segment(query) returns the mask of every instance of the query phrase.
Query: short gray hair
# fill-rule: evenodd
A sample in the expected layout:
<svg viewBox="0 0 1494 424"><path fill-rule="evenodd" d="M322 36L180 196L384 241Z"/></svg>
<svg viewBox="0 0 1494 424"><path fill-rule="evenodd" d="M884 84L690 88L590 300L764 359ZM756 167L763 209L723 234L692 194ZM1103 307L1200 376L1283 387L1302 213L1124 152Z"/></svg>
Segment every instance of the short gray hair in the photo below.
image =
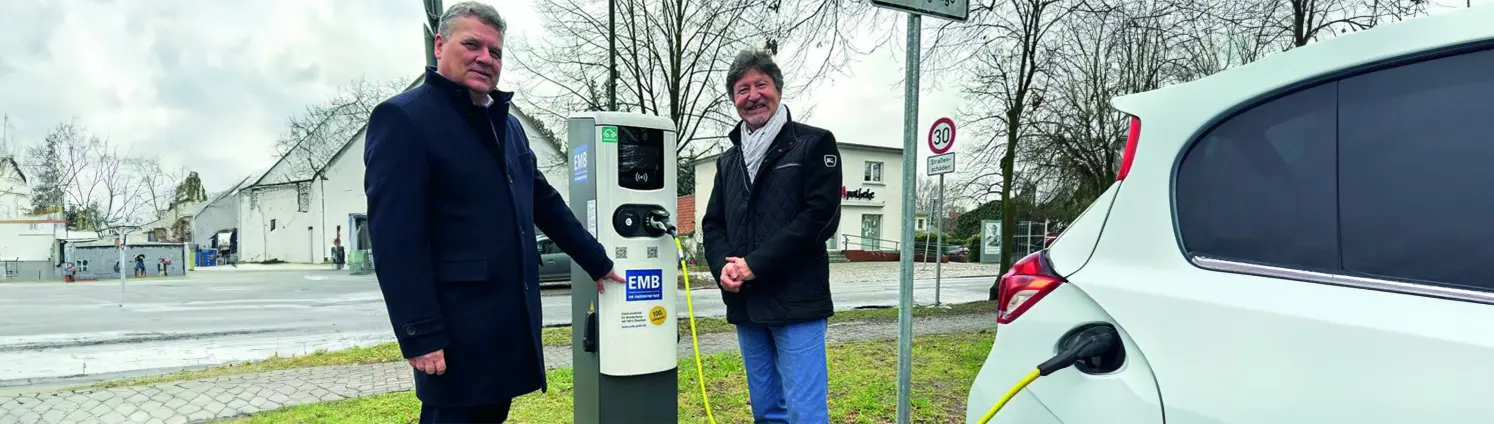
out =
<svg viewBox="0 0 1494 424"><path fill-rule="evenodd" d="M472 1L465 1L453 5L446 10L440 18L438 32L444 39L450 37L453 30L454 21L460 17L471 16L475 17L487 25L494 28L499 32L500 36L504 36L506 32L506 23L495 8L489 5Z"/></svg>
<svg viewBox="0 0 1494 424"><path fill-rule="evenodd" d="M729 96L732 92L733 87L745 74L748 70L756 69L770 77L778 91L781 92L784 84L782 71L773 59L771 55L761 50L742 50L735 58L729 68L726 79L726 89Z"/></svg>

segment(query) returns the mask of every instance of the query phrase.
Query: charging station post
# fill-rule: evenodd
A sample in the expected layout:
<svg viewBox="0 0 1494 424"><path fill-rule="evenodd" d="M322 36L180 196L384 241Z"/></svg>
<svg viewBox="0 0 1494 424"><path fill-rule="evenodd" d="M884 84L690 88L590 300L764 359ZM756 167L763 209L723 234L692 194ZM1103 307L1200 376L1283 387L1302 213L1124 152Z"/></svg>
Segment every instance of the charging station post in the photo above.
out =
<svg viewBox="0 0 1494 424"><path fill-rule="evenodd" d="M676 300L679 272L673 233L676 210L676 131L672 120L658 116L615 112L587 112L570 115L567 123L570 170L570 204L573 212L606 249L627 283L609 285L603 295L592 289L596 283L578 265L572 264L572 345L574 384L573 423L677 423L677 351L678 341Z"/></svg>

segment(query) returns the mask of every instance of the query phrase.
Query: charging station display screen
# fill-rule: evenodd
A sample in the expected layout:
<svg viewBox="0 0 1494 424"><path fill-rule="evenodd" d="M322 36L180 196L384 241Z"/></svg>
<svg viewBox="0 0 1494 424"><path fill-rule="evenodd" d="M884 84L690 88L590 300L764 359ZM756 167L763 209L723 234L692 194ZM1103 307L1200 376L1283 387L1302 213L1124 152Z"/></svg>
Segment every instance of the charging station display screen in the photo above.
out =
<svg viewBox="0 0 1494 424"><path fill-rule="evenodd" d="M659 129L655 129L620 126L617 131L619 184L626 188L638 190L658 190L664 188L664 140L665 132Z"/></svg>

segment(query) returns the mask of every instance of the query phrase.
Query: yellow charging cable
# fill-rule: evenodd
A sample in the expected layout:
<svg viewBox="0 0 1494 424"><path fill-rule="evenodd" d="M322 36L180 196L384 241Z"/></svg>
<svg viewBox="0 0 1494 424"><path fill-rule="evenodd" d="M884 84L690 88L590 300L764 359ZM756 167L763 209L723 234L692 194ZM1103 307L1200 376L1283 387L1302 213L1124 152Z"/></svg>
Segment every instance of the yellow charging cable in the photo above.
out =
<svg viewBox="0 0 1494 424"><path fill-rule="evenodd" d="M687 306L689 311L691 338L698 375L698 380L702 399L709 423L715 424L706 389L701 356L698 340L690 286L689 281L689 273L682 244L679 238L675 235L674 240L680 260L680 266L685 285L685 290L687 297Z"/></svg>
<svg viewBox="0 0 1494 424"><path fill-rule="evenodd" d="M978 422L978 424L987 424L996 414L1000 410L1017 394L1040 376L1040 370L1035 369L1022 379L1005 394Z"/></svg>

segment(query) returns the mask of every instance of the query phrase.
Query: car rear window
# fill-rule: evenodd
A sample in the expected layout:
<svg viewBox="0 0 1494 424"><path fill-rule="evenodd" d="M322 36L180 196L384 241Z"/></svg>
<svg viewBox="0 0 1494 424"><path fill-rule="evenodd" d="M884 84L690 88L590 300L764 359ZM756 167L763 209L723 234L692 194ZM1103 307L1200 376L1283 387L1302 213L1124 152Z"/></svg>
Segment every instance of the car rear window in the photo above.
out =
<svg viewBox="0 0 1494 424"><path fill-rule="evenodd" d="M1176 213L1184 246L1190 254L1243 262L1471 289L1494 291L1494 267L1486 265L1494 256L1494 199L1485 188L1494 178L1494 49L1428 60L1353 76L1303 89L1255 106L1224 120L1206 133L1186 152L1178 168L1175 189Z"/></svg>
<svg viewBox="0 0 1494 424"><path fill-rule="evenodd" d="M1330 83L1295 93L1257 106L1225 121L1207 133L1187 154L1178 169L1176 210L1185 245L1192 253L1222 259L1283 265L1324 271L1338 266L1333 150L1336 86Z"/></svg>
<svg viewBox="0 0 1494 424"><path fill-rule="evenodd" d="M1361 274L1444 284L1463 288L1494 289L1494 194L1489 195L1489 185L1494 182L1494 50L1417 63L1346 79L1340 83L1339 146L1338 164L1343 266L1348 271Z"/></svg>

